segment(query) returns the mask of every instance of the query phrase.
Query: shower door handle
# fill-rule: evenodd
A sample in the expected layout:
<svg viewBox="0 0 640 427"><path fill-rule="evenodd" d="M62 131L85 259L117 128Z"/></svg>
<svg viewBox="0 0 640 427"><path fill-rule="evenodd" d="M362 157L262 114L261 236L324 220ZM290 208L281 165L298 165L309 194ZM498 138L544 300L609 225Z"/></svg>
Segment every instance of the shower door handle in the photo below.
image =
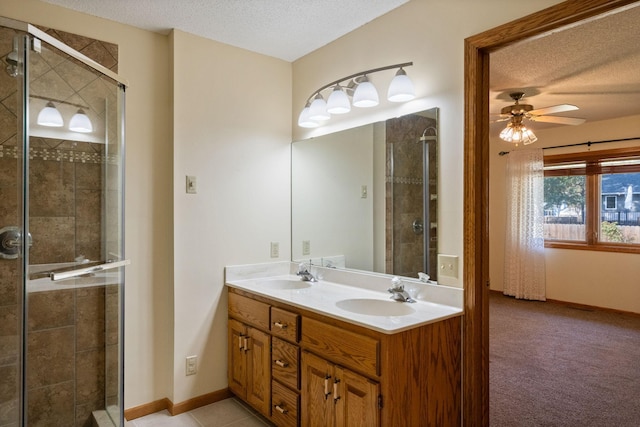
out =
<svg viewBox="0 0 640 427"><path fill-rule="evenodd" d="M67 279L111 269L118 268L130 264L130 259L112 262L106 262L102 264L71 270L58 272L52 271L50 277L52 281L57 281Z"/></svg>

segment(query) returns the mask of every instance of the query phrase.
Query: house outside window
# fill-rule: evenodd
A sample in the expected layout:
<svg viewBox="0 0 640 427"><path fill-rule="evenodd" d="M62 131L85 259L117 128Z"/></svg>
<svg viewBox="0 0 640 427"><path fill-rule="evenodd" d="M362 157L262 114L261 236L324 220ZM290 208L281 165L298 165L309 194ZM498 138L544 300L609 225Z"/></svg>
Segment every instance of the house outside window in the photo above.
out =
<svg viewBox="0 0 640 427"><path fill-rule="evenodd" d="M545 200L544 213L545 247L552 247L640 253L640 148L633 148L548 156L545 156Z"/></svg>

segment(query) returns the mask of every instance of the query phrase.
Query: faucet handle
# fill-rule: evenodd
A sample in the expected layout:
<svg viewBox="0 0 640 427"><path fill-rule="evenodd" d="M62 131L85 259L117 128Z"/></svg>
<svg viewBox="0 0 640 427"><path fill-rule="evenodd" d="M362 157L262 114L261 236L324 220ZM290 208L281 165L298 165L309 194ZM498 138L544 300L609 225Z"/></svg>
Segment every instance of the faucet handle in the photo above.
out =
<svg viewBox="0 0 640 427"><path fill-rule="evenodd" d="M307 265L303 262L299 264L298 269L298 274L303 274L308 273L308 269Z"/></svg>
<svg viewBox="0 0 640 427"><path fill-rule="evenodd" d="M392 287L392 289L399 290L403 290L404 288L403 282L399 277L395 276L391 279Z"/></svg>

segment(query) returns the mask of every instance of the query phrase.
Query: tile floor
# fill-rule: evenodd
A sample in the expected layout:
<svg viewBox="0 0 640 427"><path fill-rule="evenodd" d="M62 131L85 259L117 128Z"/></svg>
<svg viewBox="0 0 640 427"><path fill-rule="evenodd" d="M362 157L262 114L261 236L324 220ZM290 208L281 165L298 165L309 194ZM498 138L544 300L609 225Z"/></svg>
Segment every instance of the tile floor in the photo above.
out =
<svg viewBox="0 0 640 427"><path fill-rule="evenodd" d="M258 427L273 426L268 421L258 415L251 409L246 406L235 398L232 398L201 407L183 414L172 416L166 410L125 422L125 427Z"/></svg>

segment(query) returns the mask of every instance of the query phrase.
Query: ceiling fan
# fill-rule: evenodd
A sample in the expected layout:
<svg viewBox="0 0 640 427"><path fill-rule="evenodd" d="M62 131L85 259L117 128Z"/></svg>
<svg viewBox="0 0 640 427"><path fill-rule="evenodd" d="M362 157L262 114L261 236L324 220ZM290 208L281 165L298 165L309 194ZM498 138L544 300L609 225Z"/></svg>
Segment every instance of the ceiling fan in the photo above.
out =
<svg viewBox="0 0 640 427"><path fill-rule="evenodd" d="M506 128L500 133L500 138L508 142L529 144L535 142L537 138L530 129L523 124L523 119L527 119L532 121L568 125L578 125L584 123L586 119L578 118L551 116L551 114L569 111L578 110L577 106L569 104L562 104L536 109L530 104L520 104L520 100L524 97L524 92L513 92L508 95L514 100L514 104L501 109L500 118L492 122L509 121Z"/></svg>

